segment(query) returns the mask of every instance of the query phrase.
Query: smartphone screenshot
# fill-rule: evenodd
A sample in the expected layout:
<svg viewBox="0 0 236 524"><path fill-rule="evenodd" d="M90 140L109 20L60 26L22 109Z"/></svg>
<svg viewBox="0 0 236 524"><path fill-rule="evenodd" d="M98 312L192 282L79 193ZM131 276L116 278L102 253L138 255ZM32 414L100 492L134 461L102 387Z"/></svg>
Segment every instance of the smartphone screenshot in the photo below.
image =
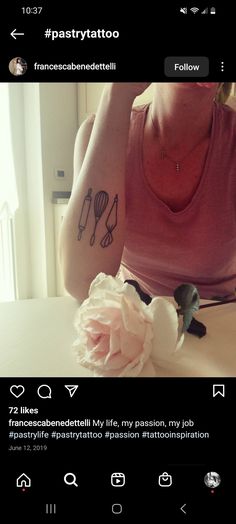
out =
<svg viewBox="0 0 236 524"><path fill-rule="evenodd" d="M236 298L236 70L234 52L234 12L225 6L177 3L153 8L141 6L130 12L127 6L79 6L69 1L64 5L44 1L36 3L19 1L5 8L1 21L0 100L1 153L0 158L0 415L1 505L4 522L78 522L131 523L141 518L148 522L235 522L235 502Z"/></svg>

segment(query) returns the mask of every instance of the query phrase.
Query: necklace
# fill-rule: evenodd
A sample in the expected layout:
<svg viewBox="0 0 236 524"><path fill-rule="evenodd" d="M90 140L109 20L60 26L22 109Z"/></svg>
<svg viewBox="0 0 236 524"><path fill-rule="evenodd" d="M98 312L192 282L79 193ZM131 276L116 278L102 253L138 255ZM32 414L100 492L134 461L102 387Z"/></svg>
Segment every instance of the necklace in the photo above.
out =
<svg viewBox="0 0 236 524"><path fill-rule="evenodd" d="M186 155L179 160L173 159L169 154L168 155L164 146L161 146L160 156L161 160L163 160L168 159L173 165L174 163L176 173L179 174L182 168L182 165L185 159L199 146L202 141L202 139L198 144L193 147ZM159 135L159 130L154 122L151 110L150 113L152 125L157 134Z"/></svg>

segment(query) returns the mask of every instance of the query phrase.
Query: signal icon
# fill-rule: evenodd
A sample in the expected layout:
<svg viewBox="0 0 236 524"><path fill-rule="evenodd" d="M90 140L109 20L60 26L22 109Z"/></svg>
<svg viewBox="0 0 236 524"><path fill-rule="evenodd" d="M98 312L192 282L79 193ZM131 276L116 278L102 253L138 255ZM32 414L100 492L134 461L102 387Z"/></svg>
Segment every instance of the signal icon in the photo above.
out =
<svg viewBox="0 0 236 524"><path fill-rule="evenodd" d="M206 9L205 9L200 13L203 14L208 14L209 10L207 7Z"/></svg>
<svg viewBox="0 0 236 524"><path fill-rule="evenodd" d="M199 10L200 9L196 7L192 7L191 9L190 7L190 11L194 14L196 14Z"/></svg>

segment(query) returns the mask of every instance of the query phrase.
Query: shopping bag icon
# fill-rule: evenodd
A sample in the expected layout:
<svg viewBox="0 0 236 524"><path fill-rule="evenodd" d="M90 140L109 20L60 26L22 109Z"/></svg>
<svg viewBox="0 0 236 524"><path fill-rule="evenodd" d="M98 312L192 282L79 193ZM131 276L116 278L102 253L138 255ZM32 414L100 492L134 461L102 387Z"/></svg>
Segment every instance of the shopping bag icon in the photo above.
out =
<svg viewBox="0 0 236 524"><path fill-rule="evenodd" d="M160 487L170 487L172 484L172 476L167 473L168 472L163 472L158 478L158 483Z"/></svg>

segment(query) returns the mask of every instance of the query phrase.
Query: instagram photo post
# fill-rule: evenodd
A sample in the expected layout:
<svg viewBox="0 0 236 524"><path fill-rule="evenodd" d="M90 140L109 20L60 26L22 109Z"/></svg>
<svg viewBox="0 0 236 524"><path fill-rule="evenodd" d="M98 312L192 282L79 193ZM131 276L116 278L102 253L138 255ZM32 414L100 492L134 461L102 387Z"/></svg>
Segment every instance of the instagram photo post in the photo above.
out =
<svg viewBox="0 0 236 524"><path fill-rule="evenodd" d="M173 519L177 522L234 522L236 357L236 70L233 48L233 18L224 6L170 4L158 7L158 23L149 15L149 24L145 23L141 13L120 19L111 9L81 13L77 5L58 6L44 1L38 6L20 1L6 8L2 24L3 55L0 70L1 145L0 240L0 360L2 489L4 522L63 522L71 520L131 523L140 517L151 523ZM176 37L173 41L160 33L160 26L172 28ZM219 38L223 23L228 25L228 43Z"/></svg>

